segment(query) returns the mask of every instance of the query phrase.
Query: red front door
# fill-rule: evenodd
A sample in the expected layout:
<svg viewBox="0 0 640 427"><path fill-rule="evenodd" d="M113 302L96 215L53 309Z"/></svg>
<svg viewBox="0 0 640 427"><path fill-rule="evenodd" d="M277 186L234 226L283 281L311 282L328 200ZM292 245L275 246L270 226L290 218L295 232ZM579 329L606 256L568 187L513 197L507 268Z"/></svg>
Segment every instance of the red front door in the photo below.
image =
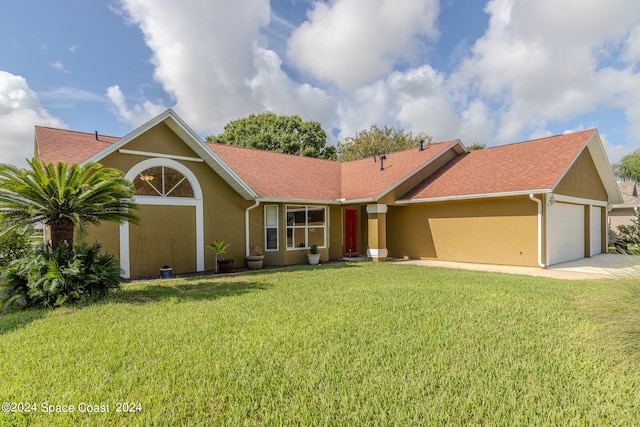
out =
<svg viewBox="0 0 640 427"><path fill-rule="evenodd" d="M346 254L353 254L357 253L357 209L345 209L345 250Z"/></svg>

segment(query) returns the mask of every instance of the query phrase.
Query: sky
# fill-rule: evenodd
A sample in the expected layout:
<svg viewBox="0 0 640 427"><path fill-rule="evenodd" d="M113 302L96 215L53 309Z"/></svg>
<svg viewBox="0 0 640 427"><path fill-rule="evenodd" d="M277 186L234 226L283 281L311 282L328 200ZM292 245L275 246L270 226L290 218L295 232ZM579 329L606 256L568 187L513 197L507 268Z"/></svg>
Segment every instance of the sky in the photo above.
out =
<svg viewBox="0 0 640 427"><path fill-rule="evenodd" d="M202 138L221 133L229 121L268 111L321 122L332 145L374 124L430 134L435 142L459 138L466 144L498 145L597 127L612 164L640 147L640 9L636 0L333 0L323 1L301 0L25 0L2 2L0 13L0 162L23 166L33 155L34 125L41 125L121 137L170 107Z"/></svg>

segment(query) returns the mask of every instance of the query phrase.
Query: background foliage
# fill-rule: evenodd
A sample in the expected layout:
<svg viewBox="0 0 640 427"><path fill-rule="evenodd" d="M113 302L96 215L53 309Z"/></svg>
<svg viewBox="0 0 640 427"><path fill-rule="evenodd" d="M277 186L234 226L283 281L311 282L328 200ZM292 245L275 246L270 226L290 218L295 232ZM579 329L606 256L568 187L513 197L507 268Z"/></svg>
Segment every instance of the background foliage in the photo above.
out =
<svg viewBox="0 0 640 427"><path fill-rule="evenodd" d="M413 147L418 147L422 140L426 145L431 143L432 137L423 133L419 133L415 135L408 131L396 129L385 125L382 129L375 124L368 129L357 132L354 137L347 137L343 142L339 142L337 150L338 159L342 161L350 161L397 151L401 151Z"/></svg>
<svg viewBox="0 0 640 427"><path fill-rule="evenodd" d="M621 159L619 163L613 165L614 174L619 178L625 180L636 182L640 182L640 150L637 150L625 156Z"/></svg>
<svg viewBox="0 0 640 427"><path fill-rule="evenodd" d="M229 122L225 127L223 133L216 136L208 136L206 141L230 145L251 148L275 152L328 159L336 159L335 147L326 145L327 136L320 123L315 121L304 121L297 115L288 116L284 115L277 115L271 112L267 112L257 115L253 114L247 117Z"/></svg>
<svg viewBox="0 0 640 427"><path fill-rule="evenodd" d="M29 253L31 249L30 236L30 228L26 227L22 227L22 228L0 231L0 271L8 265L12 261L22 257ZM0 224L2 220L0 216Z"/></svg>

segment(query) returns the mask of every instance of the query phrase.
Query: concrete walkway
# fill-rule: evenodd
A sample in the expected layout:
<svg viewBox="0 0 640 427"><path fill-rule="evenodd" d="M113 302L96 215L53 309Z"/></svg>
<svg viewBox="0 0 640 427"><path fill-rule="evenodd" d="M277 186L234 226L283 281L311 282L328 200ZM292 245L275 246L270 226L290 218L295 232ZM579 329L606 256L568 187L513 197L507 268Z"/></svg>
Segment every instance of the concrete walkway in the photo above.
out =
<svg viewBox="0 0 640 427"><path fill-rule="evenodd" d="M640 256L616 254L601 254L591 257L558 264L545 268L494 265L486 264L477 264L432 260L410 260L388 259L388 261L397 263L472 270L495 272L574 280L629 278L633 277L640 278Z"/></svg>

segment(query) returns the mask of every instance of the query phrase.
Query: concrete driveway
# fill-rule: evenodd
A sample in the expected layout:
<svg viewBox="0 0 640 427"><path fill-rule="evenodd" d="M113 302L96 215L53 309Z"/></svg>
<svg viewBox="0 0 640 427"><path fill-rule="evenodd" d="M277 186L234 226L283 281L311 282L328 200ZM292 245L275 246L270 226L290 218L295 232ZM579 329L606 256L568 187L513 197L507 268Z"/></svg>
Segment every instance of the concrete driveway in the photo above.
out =
<svg viewBox="0 0 640 427"><path fill-rule="evenodd" d="M558 264L545 268L526 267L463 263L433 260L407 260L389 259L389 261L398 263L482 271L496 272L575 280L601 279L605 278L612 279L621 278L640 277L640 256L616 254L601 254L592 257Z"/></svg>

